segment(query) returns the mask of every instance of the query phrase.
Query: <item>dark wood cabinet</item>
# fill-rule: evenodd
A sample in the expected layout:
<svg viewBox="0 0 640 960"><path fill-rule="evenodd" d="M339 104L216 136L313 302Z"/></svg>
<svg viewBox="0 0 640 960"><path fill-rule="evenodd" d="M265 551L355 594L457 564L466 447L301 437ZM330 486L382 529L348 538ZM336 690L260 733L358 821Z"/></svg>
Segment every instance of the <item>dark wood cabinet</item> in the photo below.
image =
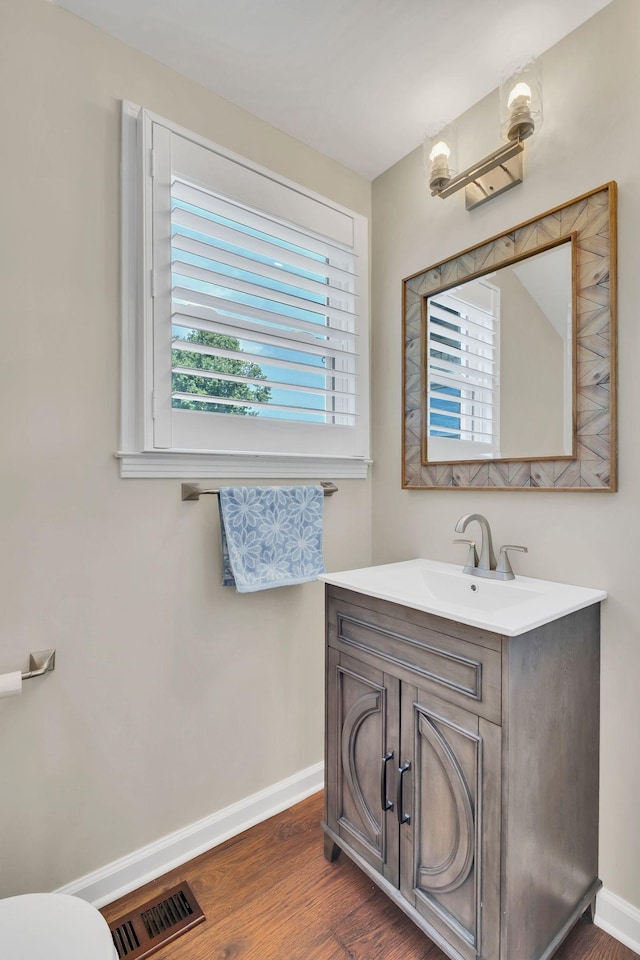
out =
<svg viewBox="0 0 640 960"><path fill-rule="evenodd" d="M327 584L327 651L325 853L330 860L342 849L454 960L546 960L592 901L598 889L597 866L599 606L595 605L518 637L504 637Z"/></svg>

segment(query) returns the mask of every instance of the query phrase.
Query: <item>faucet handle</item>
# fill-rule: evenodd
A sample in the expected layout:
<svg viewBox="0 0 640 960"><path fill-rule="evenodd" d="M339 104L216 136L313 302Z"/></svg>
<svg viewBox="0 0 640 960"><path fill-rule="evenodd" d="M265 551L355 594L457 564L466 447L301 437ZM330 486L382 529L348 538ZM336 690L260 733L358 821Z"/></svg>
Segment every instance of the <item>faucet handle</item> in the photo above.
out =
<svg viewBox="0 0 640 960"><path fill-rule="evenodd" d="M477 568L478 562L478 557L476 549L476 543L474 540L466 539L456 539L452 542L456 544L465 544L469 546L469 550L466 562L465 563L465 569L469 568L473 569Z"/></svg>
<svg viewBox="0 0 640 960"><path fill-rule="evenodd" d="M515 578L508 556L508 551L515 551L527 553L529 549L525 546L513 545L506 545L500 547L498 563L496 569L496 575L498 579L508 580Z"/></svg>

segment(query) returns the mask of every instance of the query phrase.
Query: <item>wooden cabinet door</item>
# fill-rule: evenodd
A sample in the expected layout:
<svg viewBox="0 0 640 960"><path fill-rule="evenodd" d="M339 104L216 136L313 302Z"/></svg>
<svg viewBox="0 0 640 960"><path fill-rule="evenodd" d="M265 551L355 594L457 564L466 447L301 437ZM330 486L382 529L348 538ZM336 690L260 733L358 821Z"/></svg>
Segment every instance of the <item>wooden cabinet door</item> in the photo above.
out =
<svg viewBox="0 0 640 960"><path fill-rule="evenodd" d="M380 670L329 648L327 668L327 825L364 860L396 887L399 883L398 830L395 814L395 775L399 745L399 681Z"/></svg>
<svg viewBox="0 0 640 960"><path fill-rule="evenodd" d="M403 683L401 689L401 766L411 765L404 775L400 831L401 893L435 932L468 960L498 957L500 858L500 759L501 729L493 724L439 699L415 686Z"/></svg>

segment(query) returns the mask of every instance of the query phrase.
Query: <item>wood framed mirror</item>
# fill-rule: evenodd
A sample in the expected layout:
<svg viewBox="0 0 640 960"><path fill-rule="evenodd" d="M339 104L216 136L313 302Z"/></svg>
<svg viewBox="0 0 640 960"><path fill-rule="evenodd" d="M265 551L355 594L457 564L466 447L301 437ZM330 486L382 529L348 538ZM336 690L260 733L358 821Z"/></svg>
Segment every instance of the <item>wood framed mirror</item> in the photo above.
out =
<svg viewBox="0 0 640 960"><path fill-rule="evenodd" d="M611 182L403 280L404 384L403 488L595 490L613 492L616 485L616 184Z"/></svg>

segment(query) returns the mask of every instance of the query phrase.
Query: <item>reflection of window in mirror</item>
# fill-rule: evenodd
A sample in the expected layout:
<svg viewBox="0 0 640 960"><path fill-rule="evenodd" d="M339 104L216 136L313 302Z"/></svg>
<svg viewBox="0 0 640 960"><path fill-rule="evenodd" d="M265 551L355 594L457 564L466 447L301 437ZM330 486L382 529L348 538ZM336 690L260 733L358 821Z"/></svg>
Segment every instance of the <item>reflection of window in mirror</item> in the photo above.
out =
<svg viewBox="0 0 640 960"><path fill-rule="evenodd" d="M500 404L499 358L500 290L487 276L433 296L427 302L427 455L429 462L465 459L500 458Z"/></svg>
<svg viewBox="0 0 640 960"><path fill-rule="evenodd" d="M516 460L565 457L573 455L573 407L572 246L571 239L428 297L426 309L425 390L424 462L432 463L505 459Z"/></svg>

